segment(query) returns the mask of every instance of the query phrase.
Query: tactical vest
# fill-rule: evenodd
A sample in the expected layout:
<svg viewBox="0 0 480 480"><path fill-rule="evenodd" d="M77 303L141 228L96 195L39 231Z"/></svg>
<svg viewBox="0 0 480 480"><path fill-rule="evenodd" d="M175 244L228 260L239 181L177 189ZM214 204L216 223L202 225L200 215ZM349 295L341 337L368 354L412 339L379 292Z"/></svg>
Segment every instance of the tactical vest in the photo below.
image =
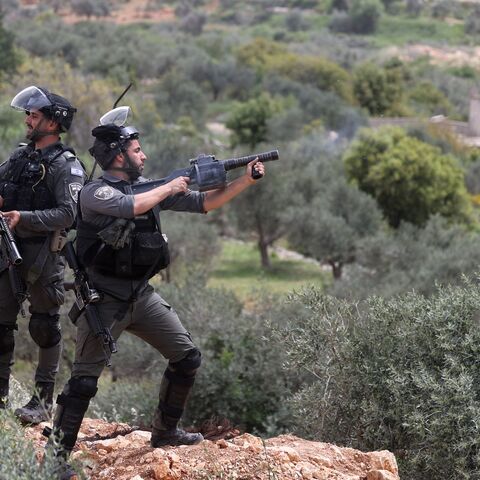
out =
<svg viewBox="0 0 480 480"><path fill-rule="evenodd" d="M103 274L120 278L140 279L144 277L147 279L152 277L161 270L167 267L170 262L168 244L161 232L159 213L159 207L157 206L144 214L136 217L132 220L134 226L125 245L117 249L103 242L98 236L98 232L104 229L83 220L79 209L77 217L77 238L76 243L78 260L85 267L92 267ZM103 180L111 186L125 193L125 186ZM113 224L115 219L111 219Z"/></svg>
<svg viewBox="0 0 480 480"><path fill-rule="evenodd" d="M61 155L66 151L75 152L61 144L57 144L52 148L48 149L42 156L40 151L34 150L30 145L18 148L12 155L9 160L8 168L0 182L0 194L3 198L3 202L2 211L8 211L14 210L25 211L43 210L57 207L54 193L48 188L46 180L48 175L51 162Z"/></svg>

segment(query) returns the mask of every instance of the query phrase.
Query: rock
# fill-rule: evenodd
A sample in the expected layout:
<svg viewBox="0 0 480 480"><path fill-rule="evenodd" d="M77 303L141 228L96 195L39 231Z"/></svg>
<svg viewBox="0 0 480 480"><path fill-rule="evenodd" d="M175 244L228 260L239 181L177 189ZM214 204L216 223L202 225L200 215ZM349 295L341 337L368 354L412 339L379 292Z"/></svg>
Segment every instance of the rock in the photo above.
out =
<svg viewBox="0 0 480 480"><path fill-rule="evenodd" d="M385 470L371 470L371 471L367 473L367 475L366 480L397 480L399 476L395 476L392 472Z"/></svg>
<svg viewBox="0 0 480 480"><path fill-rule="evenodd" d="M214 441L206 440L199 445L178 447L150 448L150 432L135 430L125 424L110 424L101 420L86 419L82 428L82 438L77 444L72 457L83 464L85 477L92 480L196 480L200 478L223 478L249 480L267 480L274 478L285 480L400 480L395 456L390 451L365 452L321 442L308 441L291 435L283 435L265 440L246 433L229 440L221 439ZM43 452L45 441L41 434L42 426L25 427L25 435L32 441L38 452Z"/></svg>

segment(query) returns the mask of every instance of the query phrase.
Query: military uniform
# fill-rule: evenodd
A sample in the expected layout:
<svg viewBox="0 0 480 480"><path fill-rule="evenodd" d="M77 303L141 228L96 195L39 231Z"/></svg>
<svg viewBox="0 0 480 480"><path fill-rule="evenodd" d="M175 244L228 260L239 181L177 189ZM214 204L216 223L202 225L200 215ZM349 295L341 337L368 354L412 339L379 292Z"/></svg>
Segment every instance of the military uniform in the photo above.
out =
<svg viewBox="0 0 480 480"><path fill-rule="evenodd" d="M130 183L106 172L102 178L86 185L80 195L80 209L77 221L77 258L87 269L90 284L101 293L101 300L94 304L104 326L109 328L115 340L125 331L132 333L150 344L169 361L160 389L160 400L153 424L154 428L174 431L183 411L196 371L200 364L200 353L172 307L147 282L165 263L163 246L157 242L158 235L162 236L159 221L159 210L165 210L204 213L203 203L205 194L192 191L168 197L144 215L134 217L134 197L128 193ZM71 377L57 401L58 405L54 421L54 429L62 432L62 448L68 453L74 446L81 423L90 401L97 391L97 381L105 365L105 356L101 339L93 336L84 315L76 322L78 327L75 357ZM99 239L105 229L113 225L119 219L128 219L131 223L125 225L124 242L114 248ZM198 434L185 434L195 436L191 443L197 443L202 437ZM141 177L136 181L146 181Z"/></svg>
<svg viewBox="0 0 480 480"><path fill-rule="evenodd" d="M35 150L33 144L19 147L6 162L0 166L0 194L3 199L2 211L20 210L21 218L15 229L16 237L23 262L17 269L29 295L30 315L29 329L33 339L39 346L39 360L35 375L35 385L42 385L52 392L61 352L61 340L59 316L59 309L64 300L63 278L64 272L64 260L55 249L53 237L58 238L59 232L71 226L76 216L78 193L84 182L84 170L74 153L59 141L40 150ZM3 260L0 270L0 380L8 381L13 363L14 347L14 332L17 328L17 317L20 307L12 292L7 265Z"/></svg>

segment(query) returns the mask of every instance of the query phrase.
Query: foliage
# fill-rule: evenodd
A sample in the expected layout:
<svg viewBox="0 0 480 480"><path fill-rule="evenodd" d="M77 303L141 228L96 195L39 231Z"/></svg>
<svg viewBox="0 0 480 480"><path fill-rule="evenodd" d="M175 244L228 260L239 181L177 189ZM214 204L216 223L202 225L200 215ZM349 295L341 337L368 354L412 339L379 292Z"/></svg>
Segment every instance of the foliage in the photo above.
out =
<svg viewBox="0 0 480 480"><path fill-rule="evenodd" d="M235 294L237 298L245 304L255 302L259 291L267 292L271 294L286 294L294 290L298 290L307 284L315 285L320 288L330 282L331 274L320 269L317 263L300 258L287 251L285 256L275 250L270 255L271 267L267 270L262 269L259 260L259 254L257 246L252 242L240 242L234 239L222 241L220 252L214 262L214 268L209 276L207 285L214 288L223 288Z"/></svg>
<svg viewBox="0 0 480 480"><path fill-rule="evenodd" d="M459 284L462 274L474 274L480 261L480 253L478 248L479 236L477 232L469 232L459 225L449 225L445 218L433 216L424 227L419 227L403 222L397 230L381 230L357 243L355 263L349 266L344 276L331 287L330 293L339 297L361 299L373 294L388 298L413 289L420 294L429 295L433 294L437 285Z"/></svg>
<svg viewBox="0 0 480 480"><path fill-rule="evenodd" d="M46 450L43 460L40 464L37 458L34 445L29 441L25 439L23 430L16 419L10 411L6 410L0 410L0 450L2 453L2 461L0 464L0 478L5 479L28 480L34 478L37 480L50 480L58 477L57 468L57 462L53 456L52 451Z"/></svg>
<svg viewBox="0 0 480 480"><path fill-rule="evenodd" d="M353 79L353 89L355 97L360 105L368 110L372 116L390 115L394 113L403 96L404 90L404 82L402 77L397 70L393 68L387 69L378 67L372 63L365 63L356 68Z"/></svg>
<svg viewBox="0 0 480 480"><path fill-rule="evenodd" d="M239 62L254 69L261 75L277 74L305 85L311 85L318 89L335 93L345 100L351 99L351 90L348 73L344 69L327 59L311 55L298 55L288 52L284 46L278 43L262 39L257 39L237 49L236 55Z"/></svg>
<svg viewBox="0 0 480 480"><path fill-rule="evenodd" d="M0 50L2 54L0 58L0 80L6 75L13 74L16 70L20 61L19 56L15 49L14 44L14 35L10 32L4 28L3 23L4 22L1 9L0 10Z"/></svg>
<svg viewBox="0 0 480 480"><path fill-rule="evenodd" d="M413 104L415 109L418 114L427 116L440 115L448 116L454 109L445 94L436 88L432 83L425 81L416 84L408 93L408 100Z"/></svg>
<svg viewBox="0 0 480 480"><path fill-rule="evenodd" d="M344 158L345 165L348 177L357 184L359 188L375 198L388 221L393 227L397 228L402 220L423 226L431 215L438 213L454 221L468 222L470 217L470 206L464 182L464 174L454 157L442 154L438 148L424 143L409 136L401 129L387 127L377 131L365 129L361 131L357 139L351 146Z"/></svg>
<svg viewBox="0 0 480 480"><path fill-rule="evenodd" d="M346 13L342 12L333 17L332 21L329 26L333 31L340 32L362 34L371 34L375 32L377 28L379 20L384 10L383 3L379 0L353 0Z"/></svg>
<svg viewBox="0 0 480 480"><path fill-rule="evenodd" d="M181 72L175 69L173 69L165 74L155 90L155 100L159 110L166 121L174 123L181 117L189 116L195 125L199 126L204 123L207 103L205 96L201 89Z"/></svg>
<svg viewBox="0 0 480 480"><path fill-rule="evenodd" d="M184 423L198 423L216 417L225 418L251 432L264 433L278 433L286 427L284 401L289 390L296 390L304 375L292 377L281 370L283 355L281 346L264 340L269 330L266 320L272 313L278 325L283 324L292 313L277 297L261 296L254 310L249 312L242 310L242 305L233 294L223 289L207 289L199 277L192 276L182 287L169 286L164 295L175 307L202 352L202 366L198 374L186 414Z"/></svg>
<svg viewBox="0 0 480 480"><path fill-rule="evenodd" d="M374 199L368 195L347 184L346 180L340 177L325 185L314 198L312 202L295 209L292 214L291 225L288 237L293 248L307 256L328 264L332 267L334 278L339 279L342 274L343 266L356 260L357 250L359 244L363 238L376 232L381 224L381 215Z"/></svg>
<svg viewBox="0 0 480 480"><path fill-rule="evenodd" d="M110 4L109 0L71 0L71 7L74 12L79 15L83 15L89 18L93 16L101 17L102 16L108 16L110 13Z"/></svg>
<svg viewBox="0 0 480 480"><path fill-rule="evenodd" d="M478 452L480 408L479 399L480 371L478 362L480 339L478 325L480 298L477 282L472 280L462 286L440 289L431 299L412 293L388 300L373 297L360 304L344 302L321 294L318 290L306 291L292 298L299 314L291 323L276 329L279 342L286 350L290 367L295 371L303 369L313 374L310 381L292 401L299 433L324 441L345 444L368 451L390 449L400 462L400 475L407 480L478 478L480 459Z"/></svg>
<svg viewBox="0 0 480 480"><path fill-rule="evenodd" d="M473 10L473 12L469 15L465 21L464 27L465 29L465 33L469 35L476 35L480 34L480 7L476 6Z"/></svg>
<svg viewBox="0 0 480 480"><path fill-rule="evenodd" d="M234 108L226 124L227 127L233 131L231 139L233 149L238 145L248 145L250 149L254 149L256 145L266 140L268 131L267 126L268 121L280 107L279 103L265 93L246 102L238 105Z"/></svg>

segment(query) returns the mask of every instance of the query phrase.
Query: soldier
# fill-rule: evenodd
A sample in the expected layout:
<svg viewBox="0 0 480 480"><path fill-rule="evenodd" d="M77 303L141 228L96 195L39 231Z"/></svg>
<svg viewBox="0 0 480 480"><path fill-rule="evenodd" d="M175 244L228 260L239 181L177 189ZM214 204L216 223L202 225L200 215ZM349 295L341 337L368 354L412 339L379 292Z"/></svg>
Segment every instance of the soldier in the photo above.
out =
<svg viewBox="0 0 480 480"><path fill-rule="evenodd" d="M262 163L254 161L248 164L245 174L232 182L225 188L202 193L188 190L189 177L179 177L152 190L138 194L129 194L129 185L146 180L142 174L146 157L141 148L138 131L133 127L118 126L112 123L94 128L92 132L95 140L90 152L104 171L103 176L85 186L80 194L77 227L77 254L79 262L86 267L90 283L101 294L101 300L95 304L103 325L109 328L115 341L124 330L138 336L158 350L169 362L160 384L159 403L153 417L151 443L152 447L197 444L203 440L201 433L189 433L177 427L201 361L201 354L171 306L153 288L147 281L168 264L168 248L160 228L160 211L165 210L204 213L222 206L257 181L252 178L252 168L263 176L265 170ZM97 392L97 382L105 364L105 356L101 341L93 336L84 317L79 317L75 357L71 377L57 401L53 430L60 434L61 451L56 453L66 458L74 446L85 413L91 400Z"/></svg>
<svg viewBox="0 0 480 480"><path fill-rule="evenodd" d="M61 142L60 135L70 128L76 110L68 100L43 88L30 86L18 93L10 103L13 108L25 112L26 137L30 142L16 149L7 161L0 165L0 208L11 230L15 232L16 238L24 263L17 267L9 266L3 258L0 263L0 408L5 409L8 404L9 383L15 344L14 332L17 328L17 314L23 309L17 300L19 292L15 291L19 284L23 286L30 303L29 333L39 348L38 365L35 374L35 390L30 402L13 412L21 421L34 424L47 420L52 407L55 377L58 371L61 348L61 333L59 319L59 309L64 300L63 278L64 274L64 262L59 252L66 229L71 226L75 219L78 194L84 183L84 170L73 150ZM17 281L14 289L10 280L9 269L14 268Z"/></svg>

